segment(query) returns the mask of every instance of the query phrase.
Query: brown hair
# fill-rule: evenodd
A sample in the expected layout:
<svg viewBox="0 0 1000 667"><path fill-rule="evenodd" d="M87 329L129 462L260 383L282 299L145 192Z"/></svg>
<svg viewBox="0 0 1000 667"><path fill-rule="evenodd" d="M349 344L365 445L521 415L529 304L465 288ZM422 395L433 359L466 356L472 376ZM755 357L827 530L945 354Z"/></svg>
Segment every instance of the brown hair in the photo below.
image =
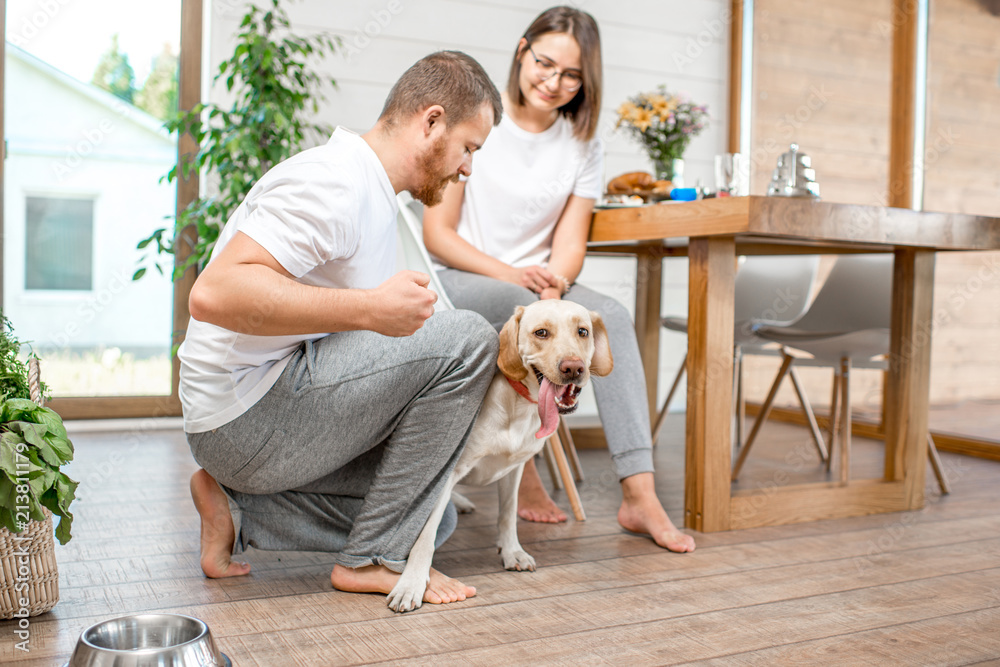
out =
<svg viewBox="0 0 1000 667"><path fill-rule="evenodd" d="M451 128L473 117L484 103L489 103L492 108L494 125L499 124L502 116L502 103L497 89L479 63L467 54L457 51L439 51L424 57L408 69L393 86L386 100L379 119L386 127L392 127L399 120L420 112L432 105L441 105L445 111L445 124Z"/></svg>
<svg viewBox="0 0 1000 667"><path fill-rule="evenodd" d="M553 33L564 33L574 37L581 50L583 84L572 100L558 110L574 124L574 137L587 142L595 135L601 105L602 87L602 65L599 30L596 22L590 14L568 6L558 6L546 10L534 20L523 35L529 46L544 34ZM508 77L507 90L509 99L519 106L524 105L524 97L520 89L519 80L521 68L521 58L526 49L520 49L520 43L515 52Z"/></svg>

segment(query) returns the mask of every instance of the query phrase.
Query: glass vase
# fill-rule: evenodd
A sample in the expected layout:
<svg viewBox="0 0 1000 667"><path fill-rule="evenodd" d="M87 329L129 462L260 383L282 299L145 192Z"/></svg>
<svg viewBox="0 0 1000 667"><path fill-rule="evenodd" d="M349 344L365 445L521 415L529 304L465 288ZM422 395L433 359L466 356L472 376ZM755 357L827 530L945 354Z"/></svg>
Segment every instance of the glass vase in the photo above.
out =
<svg viewBox="0 0 1000 667"><path fill-rule="evenodd" d="M674 187L684 187L684 160L681 158L668 158L666 159L653 161L653 170L656 180L663 180L672 182Z"/></svg>

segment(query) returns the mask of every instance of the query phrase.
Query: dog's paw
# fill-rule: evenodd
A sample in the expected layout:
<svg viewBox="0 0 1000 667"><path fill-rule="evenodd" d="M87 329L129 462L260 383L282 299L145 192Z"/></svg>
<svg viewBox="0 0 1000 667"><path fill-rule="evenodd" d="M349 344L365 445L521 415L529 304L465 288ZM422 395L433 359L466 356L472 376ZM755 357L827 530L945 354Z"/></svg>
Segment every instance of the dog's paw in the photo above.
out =
<svg viewBox="0 0 1000 667"><path fill-rule="evenodd" d="M522 571L533 571L536 569L535 560L531 555L524 551L520 550L507 551L501 550L501 556L505 570Z"/></svg>
<svg viewBox="0 0 1000 667"><path fill-rule="evenodd" d="M456 491L452 491L451 500L455 506L457 511L462 514L472 512L476 509L476 505L466 497Z"/></svg>
<svg viewBox="0 0 1000 667"><path fill-rule="evenodd" d="M402 576L394 588L387 597L387 605L394 611L401 613L414 610L418 608L422 605L423 597L426 587L426 583L422 585L413 583L407 583Z"/></svg>

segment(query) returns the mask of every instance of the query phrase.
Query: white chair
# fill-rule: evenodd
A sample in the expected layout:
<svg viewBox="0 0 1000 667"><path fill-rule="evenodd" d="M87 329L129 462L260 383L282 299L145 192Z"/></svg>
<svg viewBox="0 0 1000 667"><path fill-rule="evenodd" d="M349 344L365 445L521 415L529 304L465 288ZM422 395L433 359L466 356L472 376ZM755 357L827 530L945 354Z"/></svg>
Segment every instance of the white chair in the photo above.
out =
<svg viewBox="0 0 1000 667"><path fill-rule="evenodd" d="M851 430L851 413L849 383L851 368L886 369L890 342L893 258L891 254L840 255L809 310L789 326L777 327L765 325L756 325L756 335L762 339L782 344L782 364L743 449L733 468L732 479L736 479L764 422L770 413L779 385L795 364L834 367L834 378L830 411L829 446L830 452L840 430L840 480L846 482L849 478ZM933 440L928 432L929 458L942 492L947 494L949 490ZM805 359L792 356L786 347L808 353L812 357ZM827 460L827 470L831 468L831 455Z"/></svg>
<svg viewBox="0 0 1000 667"><path fill-rule="evenodd" d="M756 335L753 327L763 324L782 326L795 320L806 311L817 275L820 259L818 255L786 255L782 256L753 256L741 257L735 280L734 302L735 306L734 354L735 444L742 445L745 416L742 375L742 361L744 354L773 355L780 353L768 346L770 342ZM821 458L826 461L827 454L812 409L796 375L792 375L800 402L809 422L814 441ZM653 427L652 437L655 446L673 397L686 370L686 354ZM687 333L687 318L665 316L660 323L667 329Z"/></svg>
<svg viewBox="0 0 1000 667"><path fill-rule="evenodd" d="M399 210L397 221L398 247L401 251L401 259L404 267L429 274L431 289L439 295L435 307L436 311L456 309L444 289L422 240L422 222L412 207L416 203L407 191L396 196ZM582 471L573 441L564 420L560 419L559 427L547 442L544 451L553 484L556 489L565 488L574 516L579 521L584 521L586 517L575 482L583 480Z"/></svg>
<svg viewBox="0 0 1000 667"><path fill-rule="evenodd" d="M455 309L444 289L422 240L422 224L416 213L410 206L414 201L407 191L396 196L399 209L397 219L397 238L399 242L398 247L402 252L401 260L406 268L427 273L430 277L430 288L439 296L435 306L436 311Z"/></svg>

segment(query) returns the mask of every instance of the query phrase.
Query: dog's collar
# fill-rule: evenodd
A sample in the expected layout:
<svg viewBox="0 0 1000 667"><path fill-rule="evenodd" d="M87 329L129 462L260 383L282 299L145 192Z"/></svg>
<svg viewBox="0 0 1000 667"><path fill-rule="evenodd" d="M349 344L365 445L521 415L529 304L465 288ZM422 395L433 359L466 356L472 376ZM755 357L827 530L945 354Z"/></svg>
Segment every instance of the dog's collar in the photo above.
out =
<svg viewBox="0 0 1000 667"><path fill-rule="evenodd" d="M505 378L514 390L521 396L532 403L537 404L537 400L531 398L530 394L526 386L522 382L514 380L505 374L504 375Z"/></svg>

